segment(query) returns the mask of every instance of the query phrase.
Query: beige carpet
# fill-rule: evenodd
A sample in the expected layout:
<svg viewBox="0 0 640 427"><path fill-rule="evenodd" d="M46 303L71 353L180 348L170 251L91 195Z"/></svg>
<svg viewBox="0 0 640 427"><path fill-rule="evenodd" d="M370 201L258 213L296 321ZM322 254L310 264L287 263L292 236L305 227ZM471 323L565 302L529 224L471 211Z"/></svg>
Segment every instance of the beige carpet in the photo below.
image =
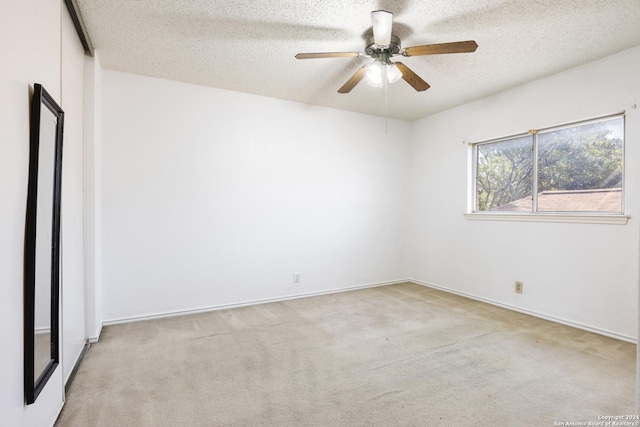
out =
<svg viewBox="0 0 640 427"><path fill-rule="evenodd" d="M554 426L554 422L597 421L599 416L635 413L635 346L413 284L401 284L324 296L106 327L99 342L90 348L72 386L57 426L438 426Z"/></svg>

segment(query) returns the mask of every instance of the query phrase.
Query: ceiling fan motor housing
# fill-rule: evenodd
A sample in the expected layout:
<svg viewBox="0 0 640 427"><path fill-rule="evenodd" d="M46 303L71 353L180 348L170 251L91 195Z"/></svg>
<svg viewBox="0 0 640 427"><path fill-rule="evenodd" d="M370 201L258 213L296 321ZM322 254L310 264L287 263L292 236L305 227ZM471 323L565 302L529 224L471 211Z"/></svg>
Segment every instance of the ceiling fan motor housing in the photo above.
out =
<svg viewBox="0 0 640 427"><path fill-rule="evenodd" d="M375 44L373 36L370 37L367 41L365 53L375 59L380 59L384 57L387 59L393 55L399 54L401 50L401 41L399 37L392 34L389 47L380 47Z"/></svg>

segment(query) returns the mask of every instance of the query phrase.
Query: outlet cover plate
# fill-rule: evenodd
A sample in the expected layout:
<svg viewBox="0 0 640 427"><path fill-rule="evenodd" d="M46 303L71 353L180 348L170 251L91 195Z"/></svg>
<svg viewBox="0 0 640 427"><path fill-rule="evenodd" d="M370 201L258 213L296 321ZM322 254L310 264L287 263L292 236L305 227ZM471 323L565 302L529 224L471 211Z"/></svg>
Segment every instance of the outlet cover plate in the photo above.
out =
<svg viewBox="0 0 640 427"><path fill-rule="evenodd" d="M523 293L523 282L516 281L515 284L515 292L518 293Z"/></svg>

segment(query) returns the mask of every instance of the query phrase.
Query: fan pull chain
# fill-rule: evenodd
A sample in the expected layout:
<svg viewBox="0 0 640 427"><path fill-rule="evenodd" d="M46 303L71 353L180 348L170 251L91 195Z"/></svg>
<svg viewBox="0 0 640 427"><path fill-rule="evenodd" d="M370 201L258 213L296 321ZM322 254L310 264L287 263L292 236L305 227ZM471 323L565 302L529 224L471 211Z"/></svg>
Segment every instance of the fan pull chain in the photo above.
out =
<svg viewBox="0 0 640 427"><path fill-rule="evenodd" d="M388 88L389 84L387 74L387 68L386 64L383 68L383 77L385 89L385 134L388 134Z"/></svg>

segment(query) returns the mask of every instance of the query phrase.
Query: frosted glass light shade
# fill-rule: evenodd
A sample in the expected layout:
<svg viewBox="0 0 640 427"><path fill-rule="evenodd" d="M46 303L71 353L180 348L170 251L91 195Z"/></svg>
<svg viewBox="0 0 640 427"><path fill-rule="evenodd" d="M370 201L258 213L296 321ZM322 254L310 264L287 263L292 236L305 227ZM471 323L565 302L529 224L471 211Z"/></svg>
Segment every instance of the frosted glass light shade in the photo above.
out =
<svg viewBox="0 0 640 427"><path fill-rule="evenodd" d="M387 78L389 82L390 83L394 83L401 79L403 75L402 73L397 66L397 65L393 63L389 63L388 65L387 63Z"/></svg>
<svg viewBox="0 0 640 427"><path fill-rule="evenodd" d="M392 28L393 13L382 10L381 10L371 12L373 34L375 44L379 47L385 48L390 45Z"/></svg>
<svg viewBox="0 0 640 427"><path fill-rule="evenodd" d="M369 65L367 72L367 80L370 85L376 87L383 87L385 78L390 83L394 83L403 77L402 73L397 66L397 65L391 62L384 63L380 61L376 61Z"/></svg>
<svg viewBox="0 0 640 427"><path fill-rule="evenodd" d="M368 83L373 86L380 87L383 85L383 65L380 61L376 61L370 65L367 72Z"/></svg>

